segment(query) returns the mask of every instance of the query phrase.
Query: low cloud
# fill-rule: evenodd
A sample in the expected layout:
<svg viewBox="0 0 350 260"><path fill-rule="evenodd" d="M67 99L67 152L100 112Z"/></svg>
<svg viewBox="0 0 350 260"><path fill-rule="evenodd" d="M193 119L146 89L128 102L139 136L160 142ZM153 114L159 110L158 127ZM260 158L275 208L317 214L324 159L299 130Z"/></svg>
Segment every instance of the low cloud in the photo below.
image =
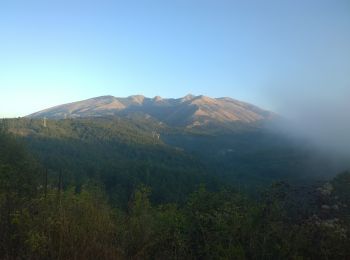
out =
<svg viewBox="0 0 350 260"><path fill-rule="evenodd" d="M298 137L307 138L319 147L335 155L341 155L350 158L350 61L347 67L331 68L334 70L319 70L318 72L311 70L306 70L301 73L295 73L286 77L282 77L278 80L271 81L266 88L265 94L278 113L287 119L283 126L284 130Z"/></svg>

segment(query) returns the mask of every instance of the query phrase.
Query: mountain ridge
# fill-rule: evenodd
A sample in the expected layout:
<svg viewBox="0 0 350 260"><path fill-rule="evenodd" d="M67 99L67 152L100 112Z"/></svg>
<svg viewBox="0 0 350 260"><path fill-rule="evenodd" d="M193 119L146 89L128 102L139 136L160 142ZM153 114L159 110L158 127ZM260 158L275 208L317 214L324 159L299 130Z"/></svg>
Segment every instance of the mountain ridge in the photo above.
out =
<svg viewBox="0 0 350 260"><path fill-rule="evenodd" d="M135 112L144 114L172 126L190 127L194 127L213 124L226 124L239 122L246 123L252 123L271 119L275 115L271 112L260 108L254 105L227 97L217 98L213 98L202 95L197 96L189 94L181 98L164 98L157 96L151 98L140 95L134 95L126 97L116 97L109 95L96 97L80 101L60 105L45 109L29 115L25 117L32 118L38 118L61 119L70 118L93 117L120 115L128 115Z"/></svg>

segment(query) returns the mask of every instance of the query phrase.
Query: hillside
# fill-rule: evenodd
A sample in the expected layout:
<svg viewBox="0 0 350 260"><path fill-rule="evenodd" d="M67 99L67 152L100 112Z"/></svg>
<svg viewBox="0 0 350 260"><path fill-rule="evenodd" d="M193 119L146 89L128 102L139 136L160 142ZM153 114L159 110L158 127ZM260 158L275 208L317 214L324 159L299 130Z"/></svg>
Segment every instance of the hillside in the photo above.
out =
<svg viewBox="0 0 350 260"><path fill-rule="evenodd" d="M68 178L78 184L83 183L84 179L99 176L112 193L115 188L114 184L122 188L126 197L128 192L126 187L132 187L140 183L145 183L154 189L153 196L156 201L165 201L181 200L182 194L190 191L201 182L213 183L224 182L255 192L256 188L265 186L276 180L307 181L331 175L339 170L333 167L329 159L304 143L284 136L262 127L250 127L246 125L238 131L223 131L218 126L215 132L207 128L195 131L179 127L175 128L159 122L153 118L138 113L127 116L120 116L98 117L52 120L26 118L1 120L1 124L9 131L23 140L31 151L49 169L56 173L63 169Z"/></svg>
<svg viewBox="0 0 350 260"><path fill-rule="evenodd" d="M91 176L80 185L66 180L67 168L55 175L44 166L36 162L15 136L0 129L0 259L7 259L258 259L348 259L349 253L349 184L350 174L346 171L328 182L320 183L316 186L295 186L280 181L261 193L259 199L253 199L225 185L220 185L220 191L213 192L201 186L189 194L183 188L184 183L176 183L178 190L184 199L170 204L162 202L153 203L150 199L155 192L162 196L173 193L168 186L159 191L156 187L171 175L164 169L152 178L154 182L149 183L147 178L139 179L139 184L132 187L118 178L112 190L100 182L99 176ZM131 164L120 173L113 173L118 176L135 178ZM62 153L56 159L68 159L63 156L67 151L62 149L59 142L51 147L49 153L56 149ZM140 168L139 176L152 176L147 168ZM8 121L19 130L20 126L29 123L17 121L17 125ZM38 131L40 121L30 123ZM119 198L124 204L117 204L113 197ZM83 123L76 121L76 127L83 128ZM77 156L73 158L79 164L83 161ZM167 181L176 181L178 173ZM124 197L124 188L130 189L129 193ZM188 176L193 178L193 173L187 171ZM45 142L45 146L50 146L50 142ZM54 166L60 162L54 161ZM151 184L152 189L146 186Z"/></svg>
<svg viewBox="0 0 350 260"><path fill-rule="evenodd" d="M43 124L43 120L25 118L0 120L0 125L23 141L31 152L45 167L53 178L57 178L58 174L62 172L64 185L68 185L72 183L78 187L89 179L97 180L103 183L111 199L117 204L124 205L133 190L140 184L145 184L153 189L152 197L153 201L180 201L200 183L207 183L210 187L216 183L213 177L208 175L208 171L204 169L204 165L198 159L178 148L167 145L161 140L152 134L154 121L133 120L119 117L100 118L81 118L61 120L47 120L46 125Z"/></svg>

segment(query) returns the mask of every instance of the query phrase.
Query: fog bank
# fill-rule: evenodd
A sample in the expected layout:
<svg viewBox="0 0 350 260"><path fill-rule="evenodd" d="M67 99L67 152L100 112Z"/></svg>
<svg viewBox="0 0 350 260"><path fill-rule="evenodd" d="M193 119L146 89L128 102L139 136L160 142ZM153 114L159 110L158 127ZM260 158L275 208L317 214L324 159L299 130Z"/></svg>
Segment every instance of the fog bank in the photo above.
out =
<svg viewBox="0 0 350 260"><path fill-rule="evenodd" d="M301 74L295 74L290 81L282 80L271 83L268 87L267 95L276 108L276 111L286 119L281 127L290 134L294 135L301 138L306 138L319 147L330 152L335 155L341 155L350 158L350 70L349 73L349 79L343 77L341 78L333 77L328 73L319 73L317 78L311 78Z"/></svg>

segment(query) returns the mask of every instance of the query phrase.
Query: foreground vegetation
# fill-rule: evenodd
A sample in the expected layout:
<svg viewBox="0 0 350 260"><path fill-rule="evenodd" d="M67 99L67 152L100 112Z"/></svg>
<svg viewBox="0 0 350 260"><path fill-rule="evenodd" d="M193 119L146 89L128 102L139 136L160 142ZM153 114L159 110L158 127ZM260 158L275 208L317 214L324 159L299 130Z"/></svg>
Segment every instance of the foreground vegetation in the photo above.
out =
<svg viewBox="0 0 350 260"><path fill-rule="evenodd" d="M180 201L164 202L151 199L153 190L140 182L133 186L129 196L122 205L107 191L103 181L97 178L85 178L84 182L78 185L74 182L63 184L63 174L51 175L46 173L46 168L36 161L11 134L0 133L0 259L7 259L348 259L350 255L350 213L350 173L340 174L330 182L319 184L314 186L296 187L280 182L274 184L257 199L248 198L243 194L230 188L208 189L203 185L198 185L196 189ZM116 185L115 194L119 193Z"/></svg>

